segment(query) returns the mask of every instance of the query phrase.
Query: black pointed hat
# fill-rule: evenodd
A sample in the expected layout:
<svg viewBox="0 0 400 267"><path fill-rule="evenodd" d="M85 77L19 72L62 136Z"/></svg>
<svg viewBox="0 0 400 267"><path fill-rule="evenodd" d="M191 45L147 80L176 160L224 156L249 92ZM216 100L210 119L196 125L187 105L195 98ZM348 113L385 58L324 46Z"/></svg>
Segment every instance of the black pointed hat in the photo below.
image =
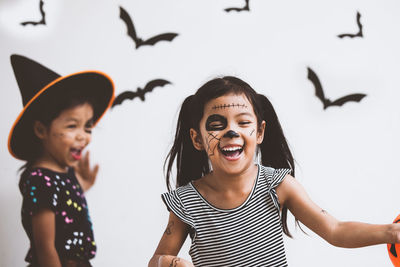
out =
<svg viewBox="0 0 400 267"><path fill-rule="evenodd" d="M98 71L82 71L65 76L61 76L53 71L38 63L26 57L19 55L11 55L10 59L22 98L23 105L23 109L12 126L8 139L8 148L10 153L16 158L29 161L31 152L28 148L31 147L32 137L26 133L33 132L32 125L32 118L31 113L35 110L39 109L46 101L55 97L63 97L67 90L69 94L73 90L80 90L81 94L89 96L93 99L94 119L94 125L98 122L105 112L111 105L114 99L114 84L110 77L105 73Z"/></svg>

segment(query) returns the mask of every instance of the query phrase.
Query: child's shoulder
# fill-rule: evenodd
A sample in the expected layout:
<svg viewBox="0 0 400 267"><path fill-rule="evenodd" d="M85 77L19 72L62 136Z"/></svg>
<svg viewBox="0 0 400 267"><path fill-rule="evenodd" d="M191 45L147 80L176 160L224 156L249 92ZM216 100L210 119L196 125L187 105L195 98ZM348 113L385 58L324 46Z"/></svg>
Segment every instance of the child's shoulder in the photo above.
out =
<svg viewBox="0 0 400 267"><path fill-rule="evenodd" d="M289 168L276 168L268 166L259 165L259 175L266 180L270 187L275 187L280 184L285 177L293 171Z"/></svg>
<svg viewBox="0 0 400 267"><path fill-rule="evenodd" d="M260 171L265 173L266 174L274 175L274 174L286 172L284 173L290 173L292 170L289 168L283 168L268 166L266 166L259 164Z"/></svg>
<svg viewBox="0 0 400 267"><path fill-rule="evenodd" d="M162 193L161 196L164 202L180 203L178 204L182 206L184 202L190 202L197 198L197 195L195 190L193 186L190 181L188 184L180 186L175 189Z"/></svg>
<svg viewBox="0 0 400 267"><path fill-rule="evenodd" d="M65 173L54 171L50 169L42 167L32 167L27 169L21 174L20 181L20 185L27 184L38 184L38 185L42 184L47 185L51 184L56 183L59 181L65 180L74 175L73 170L69 170Z"/></svg>
<svg viewBox="0 0 400 267"><path fill-rule="evenodd" d="M64 172L60 172L52 170L48 168L42 167L31 167L23 172L22 176L33 177L40 176L38 177L43 177L45 176L50 178L51 179L57 179L57 177L59 177L71 175L71 170L73 173L73 169L71 167L68 171Z"/></svg>
<svg viewBox="0 0 400 267"><path fill-rule="evenodd" d="M192 191L192 187L191 183L193 182L189 182L188 184L180 186L168 192L164 193L165 194L172 194L181 195L186 193Z"/></svg>

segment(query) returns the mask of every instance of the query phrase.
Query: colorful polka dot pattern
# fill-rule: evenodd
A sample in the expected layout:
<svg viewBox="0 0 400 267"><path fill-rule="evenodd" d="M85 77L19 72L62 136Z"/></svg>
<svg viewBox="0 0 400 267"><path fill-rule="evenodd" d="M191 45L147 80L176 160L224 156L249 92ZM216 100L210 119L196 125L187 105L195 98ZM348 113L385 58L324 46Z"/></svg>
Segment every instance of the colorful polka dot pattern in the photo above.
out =
<svg viewBox="0 0 400 267"><path fill-rule="evenodd" d="M60 256L65 259L88 260L94 257L96 253L96 244L94 240L91 221L89 215L85 196L77 180L72 168L66 173L59 173L43 168L36 168L30 171L26 171L22 174L20 182L20 189L23 196L22 217L22 223L33 245L31 219L33 215L42 209L50 209L55 213L56 219L56 248ZM27 262L36 262L36 257L31 245L26 258Z"/></svg>

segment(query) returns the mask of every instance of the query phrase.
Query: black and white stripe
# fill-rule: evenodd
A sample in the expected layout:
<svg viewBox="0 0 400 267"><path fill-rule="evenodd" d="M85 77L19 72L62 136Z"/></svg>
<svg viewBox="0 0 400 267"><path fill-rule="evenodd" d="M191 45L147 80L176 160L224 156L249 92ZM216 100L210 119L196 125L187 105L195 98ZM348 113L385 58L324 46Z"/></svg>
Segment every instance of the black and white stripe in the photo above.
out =
<svg viewBox="0 0 400 267"><path fill-rule="evenodd" d="M189 253L191 255L193 264L197 267L205 267L219 266L223 267L254 266L287 266L282 234L282 230L279 213L279 203L275 189L290 171L289 169L275 169L259 165L257 178L251 193L245 202L237 208L227 210L214 207L204 199L191 183L168 193L161 194L167 208L184 222L193 228L192 244Z"/></svg>

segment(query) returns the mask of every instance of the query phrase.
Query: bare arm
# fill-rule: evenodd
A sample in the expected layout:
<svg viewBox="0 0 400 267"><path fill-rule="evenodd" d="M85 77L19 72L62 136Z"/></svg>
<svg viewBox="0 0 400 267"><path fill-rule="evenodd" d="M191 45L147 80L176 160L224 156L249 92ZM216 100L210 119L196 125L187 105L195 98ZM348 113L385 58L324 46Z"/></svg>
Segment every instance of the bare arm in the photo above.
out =
<svg viewBox="0 0 400 267"><path fill-rule="evenodd" d="M285 204L294 216L310 229L326 240L326 241L335 246L350 248L360 247L385 243L400 243L400 224L390 224L380 225L357 222L343 222L339 221L322 209L311 200L304 189L296 179L289 175L287 175L283 182L277 188L277 193L281 204Z"/></svg>
<svg viewBox="0 0 400 267"><path fill-rule="evenodd" d="M189 226L180 220L174 213L170 212L168 224L161 239L155 252L148 265L148 267L193 267L193 264L181 258L177 257L178 253L186 239L189 231Z"/></svg>
<svg viewBox="0 0 400 267"><path fill-rule="evenodd" d="M32 224L33 236L35 247L36 254L38 258L39 265L42 267L61 267L61 265L59 257L55 247L55 216L54 212L48 209L44 209L32 217Z"/></svg>

